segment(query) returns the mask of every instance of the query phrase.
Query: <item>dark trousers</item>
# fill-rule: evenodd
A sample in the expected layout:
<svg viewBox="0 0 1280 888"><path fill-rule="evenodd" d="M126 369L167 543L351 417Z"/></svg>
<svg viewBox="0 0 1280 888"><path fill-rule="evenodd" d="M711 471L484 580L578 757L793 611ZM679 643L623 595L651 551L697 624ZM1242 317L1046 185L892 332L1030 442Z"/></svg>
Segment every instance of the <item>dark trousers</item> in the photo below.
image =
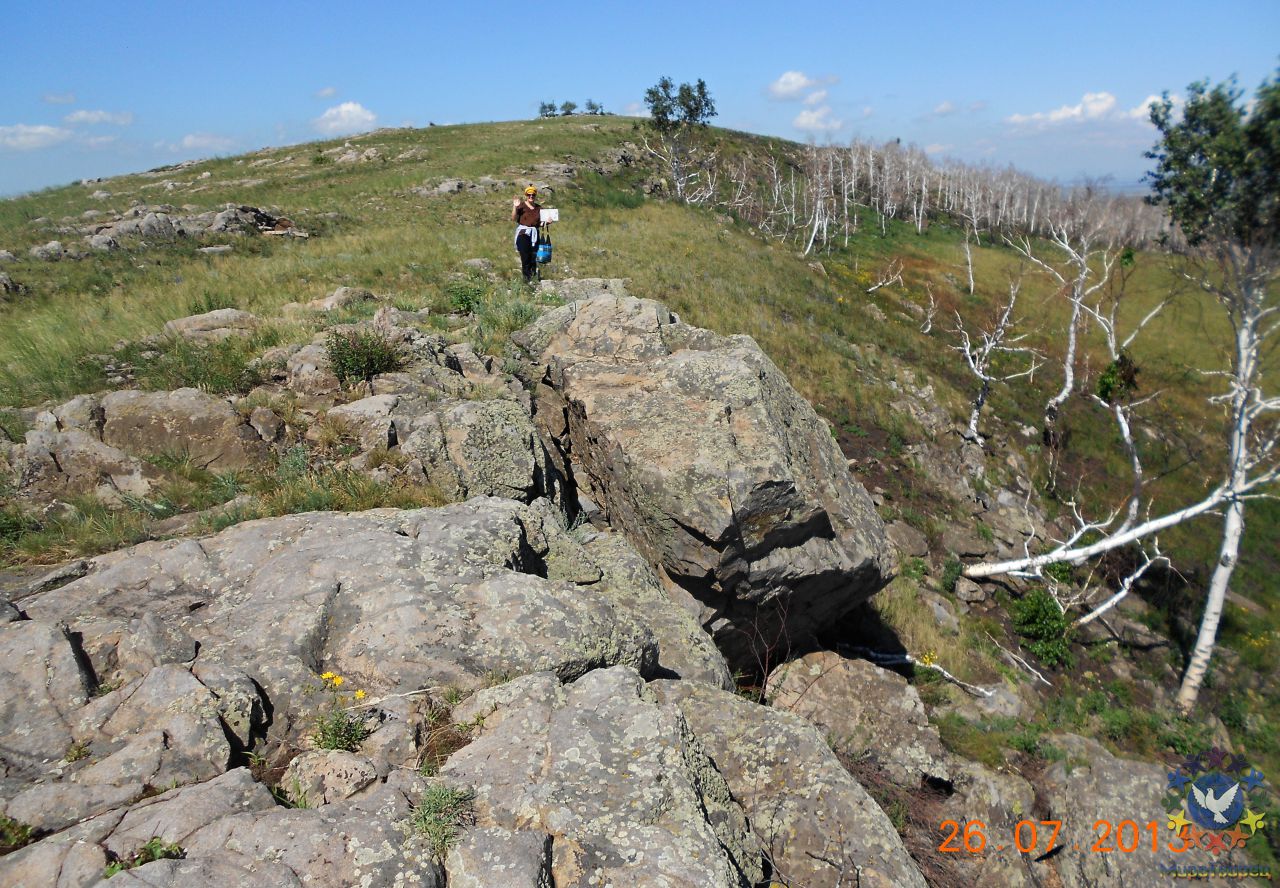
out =
<svg viewBox="0 0 1280 888"><path fill-rule="evenodd" d="M526 282L532 281L537 275L536 244L528 232L521 232L516 240L516 246L521 258L522 273Z"/></svg>

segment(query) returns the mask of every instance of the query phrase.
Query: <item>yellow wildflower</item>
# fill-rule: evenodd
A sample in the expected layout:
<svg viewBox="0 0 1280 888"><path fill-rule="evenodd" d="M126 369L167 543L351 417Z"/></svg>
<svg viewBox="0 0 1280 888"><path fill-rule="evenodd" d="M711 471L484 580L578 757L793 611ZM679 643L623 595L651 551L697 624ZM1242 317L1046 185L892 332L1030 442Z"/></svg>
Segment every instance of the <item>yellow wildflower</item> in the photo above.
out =
<svg viewBox="0 0 1280 888"><path fill-rule="evenodd" d="M354 692L354 698L357 700L363 700L367 696L365 691L361 689Z"/></svg>
<svg viewBox="0 0 1280 888"><path fill-rule="evenodd" d="M339 675L334 675L330 680L332 685L335 687L341 686L345 681L343 677Z"/></svg>
<svg viewBox="0 0 1280 888"><path fill-rule="evenodd" d="M327 681L334 678L335 674L332 672L325 672L320 675L322 680Z"/></svg>

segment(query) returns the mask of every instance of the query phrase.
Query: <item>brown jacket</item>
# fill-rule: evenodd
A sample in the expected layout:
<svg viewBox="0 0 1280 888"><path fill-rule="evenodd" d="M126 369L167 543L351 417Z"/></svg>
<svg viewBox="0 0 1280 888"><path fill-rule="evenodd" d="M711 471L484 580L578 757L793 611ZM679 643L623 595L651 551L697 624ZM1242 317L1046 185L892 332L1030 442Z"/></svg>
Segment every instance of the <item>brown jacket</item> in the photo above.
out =
<svg viewBox="0 0 1280 888"><path fill-rule="evenodd" d="M533 227L538 227L540 223L540 205L534 201L531 208L522 201L520 205L515 209L516 222L521 225Z"/></svg>

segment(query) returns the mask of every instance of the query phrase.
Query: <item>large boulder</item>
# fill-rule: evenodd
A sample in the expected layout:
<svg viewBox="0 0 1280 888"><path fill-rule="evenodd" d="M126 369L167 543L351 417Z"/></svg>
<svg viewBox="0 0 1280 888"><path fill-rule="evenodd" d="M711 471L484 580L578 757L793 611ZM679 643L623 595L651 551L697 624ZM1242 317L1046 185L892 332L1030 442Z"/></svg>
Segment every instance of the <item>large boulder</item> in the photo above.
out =
<svg viewBox="0 0 1280 888"><path fill-rule="evenodd" d="M270 450L257 433L226 401L193 388L183 388L171 392L117 391L103 395L102 402L105 418L102 435L104 443L138 455L159 454L181 451L202 466L218 471L251 467L265 459Z"/></svg>
<svg viewBox="0 0 1280 888"><path fill-rule="evenodd" d="M146 497L160 473L155 467L132 456L120 448L102 442L89 431L73 427L60 432L36 428L27 432L24 445L14 449L10 456L16 475L16 488L23 498L41 501L88 493L107 503L118 503L122 496Z"/></svg>
<svg viewBox="0 0 1280 888"><path fill-rule="evenodd" d="M202 343L221 341L234 336L252 334L260 325L259 319L251 313L233 308L223 308L201 314L176 319L166 322L163 329L166 336Z"/></svg>
<svg viewBox="0 0 1280 888"><path fill-rule="evenodd" d="M561 475L588 496L660 571L670 591L689 605L735 664L755 663L759 639L798 641L867 599L892 576L892 554L868 494L854 481L828 428L749 336L724 337L679 322L663 305L652 301L608 296L576 302L551 311L515 337L539 365L536 418Z"/></svg>
<svg viewBox="0 0 1280 888"><path fill-rule="evenodd" d="M604 885L652 885L673 888L739 888L758 883L762 876L761 849L724 781L674 705L657 702L637 672L622 666L593 672L564 688L552 675L530 676L518 683L501 709L488 711L480 737L451 757L440 775L446 782L475 791L477 825L524 834L523 869L534 872L545 857L543 838L552 836L551 883L562 888ZM461 853L455 864L465 871L475 871Z"/></svg>
<svg viewBox="0 0 1280 888"><path fill-rule="evenodd" d="M856 780L841 765L816 728L799 717L756 704L731 693L692 682L660 680L650 684L660 701L676 704L748 816L752 829L773 862L775 880L808 888L839 888L851 884L868 888L925 888L925 882L888 818Z"/></svg>
<svg viewBox="0 0 1280 888"><path fill-rule="evenodd" d="M951 774L937 729L930 724L924 706L914 688L901 676L863 660L847 658L830 651L818 651L782 665L769 674L765 690L772 706L800 715L822 730L832 745L856 759L869 759L881 767L893 782L908 788L918 788L924 780L937 785L950 785Z"/></svg>
<svg viewBox="0 0 1280 888"><path fill-rule="evenodd" d="M199 646L192 670L201 676L214 666L242 670L264 693L264 707L273 712L272 738L296 740L311 729L327 695L315 693L320 672L336 672L372 694L416 693L425 688L477 688L492 674L550 670L568 680L597 667L625 663L651 675L657 654L653 633L598 591L544 578L546 549L541 516L512 501L478 498L459 505L411 511L383 510L352 514L315 513L247 522L205 539L149 543L94 559L89 575L23 603L30 618L47 621L66 620L77 634L97 676L118 675L130 629L147 613L176 628Z"/></svg>

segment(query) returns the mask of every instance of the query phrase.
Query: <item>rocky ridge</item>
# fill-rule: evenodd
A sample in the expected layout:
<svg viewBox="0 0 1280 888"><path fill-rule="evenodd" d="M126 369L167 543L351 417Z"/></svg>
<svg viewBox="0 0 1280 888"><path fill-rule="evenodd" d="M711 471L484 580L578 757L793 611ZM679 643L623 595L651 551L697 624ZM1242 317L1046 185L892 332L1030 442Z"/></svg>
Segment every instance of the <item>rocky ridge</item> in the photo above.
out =
<svg viewBox="0 0 1280 888"><path fill-rule="evenodd" d="M930 786L944 815L1010 827L1034 808L1081 823L1160 780L1091 746L1088 794L1069 771L1051 774L1039 798L1023 780L946 754L913 688L893 672L824 651L782 665L767 678L771 707L735 695L730 668L759 661L763 638L797 648L873 594L894 572L894 555L867 493L850 475L828 429L752 341L689 327L656 302L629 298L620 282L585 282L578 300L549 312L516 338L525 357L519 370L423 331L415 314L384 306L371 323L410 359L401 370L376 376L357 393L339 383L322 339L263 355L273 382L242 400L189 390L92 394L37 411L24 442L0 446L0 465L31 509L50 509L75 492L111 501L150 494L156 450L177 438L206 466L259 466L289 446L289 414L272 398L286 391L317 421L342 428L351 470L439 488L452 503L438 508L288 515L239 523L217 533L150 542L75 564L13 591L0 614L0 815L35 828L38 840L0 859L0 886L92 885L154 837L181 847L182 858L153 861L113 877L112 884L383 885L923 886L930 871L845 764L866 761L906 790ZM1149 884L1163 858L1093 860L1069 851L1047 862L1014 855L961 861L969 885ZM452 847L433 846L419 826L434 794L446 789L471 800ZM215 340L252 331L255 319L224 313L174 323L166 335ZM316 728L339 705L362 735L350 750L316 749ZM296 311L329 311L365 294L338 293Z"/></svg>

